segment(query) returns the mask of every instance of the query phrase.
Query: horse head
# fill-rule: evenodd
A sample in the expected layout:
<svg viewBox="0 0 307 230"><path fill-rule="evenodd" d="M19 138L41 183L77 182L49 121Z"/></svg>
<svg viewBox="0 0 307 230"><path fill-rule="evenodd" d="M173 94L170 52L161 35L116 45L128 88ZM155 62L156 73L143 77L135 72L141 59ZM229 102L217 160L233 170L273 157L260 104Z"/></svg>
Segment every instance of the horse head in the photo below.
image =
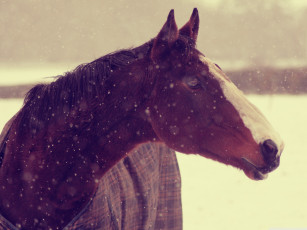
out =
<svg viewBox="0 0 307 230"><path fill-rule="evenodd" d="M249 178L256 180L265 179L268 173L278 167L283 146L282 140L259 110L249 102L240 90L235 86L218 65L213 62L196 49L196 44L199 26L199 17L197 9L194 9L191 18L182 28L178 30L174 16L174 10L170 11L166 22L157 36L154 40L150 56L152 61L151 68L156 81L147 110L147 114L153 129L160 141L179 152L190 154L197 154L242 169Z"/></svg>

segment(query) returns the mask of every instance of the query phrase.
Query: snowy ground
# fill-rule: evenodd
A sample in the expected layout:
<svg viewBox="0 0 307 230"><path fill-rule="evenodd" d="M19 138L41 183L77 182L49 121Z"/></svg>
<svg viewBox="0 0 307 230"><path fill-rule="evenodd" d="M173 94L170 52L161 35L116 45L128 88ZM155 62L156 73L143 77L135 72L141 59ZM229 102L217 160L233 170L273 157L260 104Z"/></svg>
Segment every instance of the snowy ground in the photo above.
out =
<svg viewBox="0 0 307 230"><path fill-rule="evenodd" d="M24 84L41 83L48 82L52 81L54 76L65 74L64 73L69 70L73 70L77 65L72 63L59 65L60 64L53 64L55 65L50 64L46 65L47 64L22 64L18 65L8 64L0 64L0 86L9 86L19 84ZM35 68L32 67L35 66Z"/></svg>
<svg viewBox="0 0 307 230"><path fill-rule="evenodd" d="M296 229L303 228L307 229L307 100L307 96L260 96L252 95L248 98L262 110L284 139L286 145L282 156L280 168L270 174L268 180L257 182L252 181L246 177L244 173L233 168L198 156L188 156L178 153L178 157L183 181L183 195L184 229L202 230L206 229L215 230L223 230L228 229L243 230ZM41 68L36 71L31 68L23 68L23 72L18 68L0 68L0 85L9 85L47 81L52 79L42 78L64 73L68 69L73 69L75 65L70 66ZM22 105L22 99L0 99L0 131L5 123Z"/></svg>
<svg viewBox="0 0 307 230"><path fill-rule="evenodd" d="M188 156L178 153L178 157L183 181L183 195L184 229L202 230L206 229L217 230L233 229L238 230L249 230L290 229L307 228L307 112L307 96L249 96L250 100L262 110L282 136L286 144L282 157L280 167L274 172L270 174L268 180L257 182L251 181L242 172L235 169L198 156ZM22 105L22 99L0 99L0 130L4 124Z"/></svg>

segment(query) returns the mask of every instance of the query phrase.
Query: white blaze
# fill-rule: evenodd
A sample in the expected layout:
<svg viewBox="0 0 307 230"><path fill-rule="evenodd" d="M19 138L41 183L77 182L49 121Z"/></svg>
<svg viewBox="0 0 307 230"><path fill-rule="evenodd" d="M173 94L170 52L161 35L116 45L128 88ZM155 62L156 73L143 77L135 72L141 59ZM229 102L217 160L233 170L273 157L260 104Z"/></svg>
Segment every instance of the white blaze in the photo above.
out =
<svg viewBox="0 0 307 230"><path fill-rule="evenodd" d="M283 148L283 142L279 135L273 128L261 112L251 103L247 99L244 95L242 91L237 88L213 62L209 59L201 55L200 56L200 60L206 65L207 65L212 76L216 78L220 84L222 90L224 95L229 102L233 105L238 112L246 127L250 130L253 137L255 141L259 144L268 139L273 140L277 146L279 150L278 155L280 155Z"/></svg>

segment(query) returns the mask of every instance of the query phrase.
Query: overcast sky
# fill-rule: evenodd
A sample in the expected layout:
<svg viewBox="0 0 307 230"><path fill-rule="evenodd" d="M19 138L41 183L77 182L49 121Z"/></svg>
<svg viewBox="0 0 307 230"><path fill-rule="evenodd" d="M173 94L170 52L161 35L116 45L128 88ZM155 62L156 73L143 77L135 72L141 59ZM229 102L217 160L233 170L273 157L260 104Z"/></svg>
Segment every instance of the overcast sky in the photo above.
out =
<svg viewBox="0 0 307 230"><path fill-rule="evenodd" d="M285 7L290 7L296 10L301 8L302 7L306 7L307 5L307 1L305 0L284 0L279 2ZM221 1L222 0L192 0L197 3L199 3L200 2L206 5L206 6L217 7Z"/></svg>

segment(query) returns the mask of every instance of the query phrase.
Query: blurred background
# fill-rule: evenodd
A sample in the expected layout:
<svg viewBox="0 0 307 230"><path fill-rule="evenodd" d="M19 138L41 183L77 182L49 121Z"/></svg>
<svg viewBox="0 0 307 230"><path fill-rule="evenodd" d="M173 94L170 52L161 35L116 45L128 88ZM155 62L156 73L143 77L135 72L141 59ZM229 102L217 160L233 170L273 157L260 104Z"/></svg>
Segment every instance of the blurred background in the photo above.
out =
<svg viewBox="0 0 307 230"><path fill-rule="evenodd" d="M33 84L52 80L51 76L56 76L73 69L79 64L89 62L106 54L120 49L138 46L156 36L165 21L170 9L175 9L175 15L178 27L184 25L189 18L194 7L198 8L200 16L200 29L197 46L206 56L215 61L264 113L280 132L286 143L281 165L265 182L253 182L246 178L242 172L215 162L195 156L178 155L183 182L184 229L234 229L238 230L293 229L307 229L307 179L307 143L307 95L307 0L255 0L251 1L237 0L113 0L0 0L0 131L8 119L20 108L24 95Z"/></svg>

